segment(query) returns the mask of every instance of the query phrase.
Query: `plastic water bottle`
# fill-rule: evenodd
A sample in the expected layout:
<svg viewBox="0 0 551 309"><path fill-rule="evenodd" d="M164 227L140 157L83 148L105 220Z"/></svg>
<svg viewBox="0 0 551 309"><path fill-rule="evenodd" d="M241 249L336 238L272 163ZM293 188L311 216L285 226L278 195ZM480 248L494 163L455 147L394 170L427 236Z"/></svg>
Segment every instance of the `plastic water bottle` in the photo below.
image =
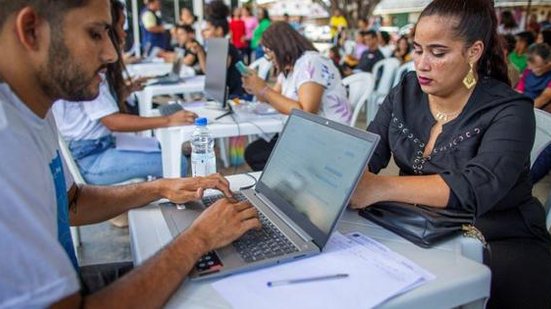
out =
<svg viewBox="0 0 551 309"><path fill-rule="evenodd" d="M216 159L214 149L214 140L207 126L207 118L197 118L195 121L196 128L192 134L191 141L192 151L191 156L192 176L206 176L216 172Z"/></svg>

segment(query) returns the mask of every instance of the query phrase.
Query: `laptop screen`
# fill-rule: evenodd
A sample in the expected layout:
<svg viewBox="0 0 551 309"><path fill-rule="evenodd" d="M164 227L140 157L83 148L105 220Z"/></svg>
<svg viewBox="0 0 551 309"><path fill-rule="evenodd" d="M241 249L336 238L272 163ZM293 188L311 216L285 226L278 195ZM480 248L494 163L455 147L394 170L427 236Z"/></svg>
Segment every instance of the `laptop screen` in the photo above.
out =
<svg viewBox="0 0 551 309"><path fill-rule="evenodd" d="M289 119L271 155L257 186L257 191L263 194L282 211L313 238L315 243L323 249L339 217L346 206L358 180L362 174L378 142L378 136L373 134L330 121L301 111L295 110Z"/></svg>
<svg viewBox="0 0 551 309"><path fill-rule="evenodd" d="M225 108L226 98L227 63L229 46L228 39L222 38L213 38L206 41L207 50L205 80L205 93L208 99L212 99L216 102L220 103L222 108Z"/></svg>

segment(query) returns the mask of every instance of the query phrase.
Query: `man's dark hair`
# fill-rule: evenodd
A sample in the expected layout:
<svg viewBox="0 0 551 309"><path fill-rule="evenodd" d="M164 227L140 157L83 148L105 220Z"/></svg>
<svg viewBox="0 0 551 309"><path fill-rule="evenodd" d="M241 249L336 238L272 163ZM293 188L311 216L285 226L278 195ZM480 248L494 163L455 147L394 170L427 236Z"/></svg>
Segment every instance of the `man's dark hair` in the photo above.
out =
<svg viewBox="0 0 551 309"><path fill-rule="evenodd" d="M174 27L178 30L179 29L185 31L187 33L195 33L195 32L194 28L190 25L187 25L179 24Z"/></svg>
<svg viewBox="0 0 551 309"><path fill-rule="evenodd" d="M506 48L508 53L512 53L515 48L516 39L515 38L512 34L507 34L501 36Z"/></svg>
<svg viewBox="0 0 551 309"><path fill-rule="evenodd" d="M59 26L62 20L62 17L68 10L84 6L88 0L20 0L16 1L12 0L0 0L0 30L2 29L8 17L12 14L28 6L33 7L41 17L46 19L53 27Z"/></svg>
<svg viewBox="0 0 551 309"><path fill-rule="evenodd" d="M380 31L381 38L382 38L385 43L385 44L389 44L391 38L388 32L384 31Z"/></svg>
<svg viewBox="0 0 551 309"><path fill-rule="evenodd" d="M230 13L229 8L224 2L219 0L211 1L207 6L205 11L206 21L210 23L215 28L221 27L223 30L223 35L227 35L229 31L229 24L227 19Z"/></svg>
<svg viewBox="0 0 551 309"><path fill-rule="evenodd" d="M532 45L535 41L535 37L533 33L528 31L526 31L518 33L514 36L516 36L517 40L519 39L525 42L527 45L528 46Z"/></svg>
<svg viewBox="0 0 551 309"><path fill-rule="evenodd" d="M551 61L551 48L548 44L544 43L540 43L538 44L534 44L529 47L527 51L528 56L529 55L536 55L542 58L545 62Z"/></svg>
<svg viewBox="0 0 551 309"><path fill-rule="evenodd" d="M373 38L376 38L377 36L377 32L374 30L363 30L359 32L362 37L369 36Z"/></svg>

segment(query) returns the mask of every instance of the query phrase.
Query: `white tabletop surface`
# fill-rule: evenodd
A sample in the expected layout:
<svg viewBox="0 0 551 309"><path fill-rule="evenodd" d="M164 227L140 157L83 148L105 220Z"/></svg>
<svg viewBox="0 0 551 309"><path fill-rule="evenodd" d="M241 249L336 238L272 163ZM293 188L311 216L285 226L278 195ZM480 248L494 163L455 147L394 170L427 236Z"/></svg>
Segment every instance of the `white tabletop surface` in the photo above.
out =
<svg viewBox="0 0 551 309"><path fill-rule="evenodd" d="M461 254L466 244L473 247L473 241L460 236L430 249L423 249L392 233L360 217L355 211L347 210L339 222L338 230L343 233L358 231L382 243L391 249L415 262L435 275L436 279L422 286L390 300L381 306L385 308L448 308L463 305L470 308L482 308L489 294L491 271L484 265L467 258ZM133 258L136 266L142 263L171 241L172 237L170 233L158 206L154 203L148 207L130 211L129 215L130 233ZM230 308L229 304L209 285L214 281L206 281L194 282L189 280L184 282L168 303L167 308ZM233 189L249 184L252 180L244 175L228 176ZM302 300L297 300L298 305Z"/></svg>

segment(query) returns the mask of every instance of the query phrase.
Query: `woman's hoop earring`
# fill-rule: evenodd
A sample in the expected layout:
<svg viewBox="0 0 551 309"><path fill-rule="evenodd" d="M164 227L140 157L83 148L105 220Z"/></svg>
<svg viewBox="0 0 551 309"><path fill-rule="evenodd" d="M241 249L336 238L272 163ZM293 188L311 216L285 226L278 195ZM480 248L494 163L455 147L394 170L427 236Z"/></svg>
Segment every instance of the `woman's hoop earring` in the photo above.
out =
<svg viewBox="0 0 551 309"><path fill-rule="evenodd" d="M463 83L468 90L469 90L476 85L477 81L474 75L473 69L473 65L474 64L470 63L470 69L469 71L463 80Z"/></svg>

